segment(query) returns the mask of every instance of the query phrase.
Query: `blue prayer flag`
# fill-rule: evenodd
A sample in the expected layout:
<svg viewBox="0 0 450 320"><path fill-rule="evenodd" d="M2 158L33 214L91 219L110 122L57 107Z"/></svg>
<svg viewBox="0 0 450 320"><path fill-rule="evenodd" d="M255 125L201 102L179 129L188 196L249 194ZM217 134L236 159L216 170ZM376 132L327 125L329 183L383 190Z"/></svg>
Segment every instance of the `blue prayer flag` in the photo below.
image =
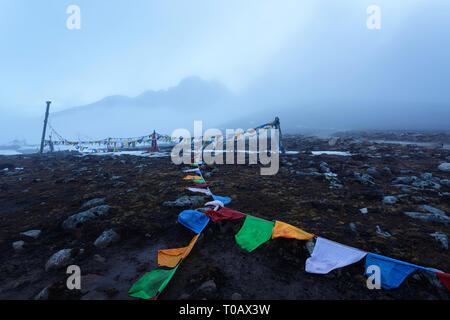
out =
<svg viewBox="0 0 450 320"><path fill-rule="evenodd" d="M212 196L214 200L216 200L220 201L225 205L229 204L231 202L231 198L229 197L224 197L213 195Z"/></svg>
<svg viewBox="0 0 450 320"><path fill-rule="evenodd" d="M381 284L382 288L387 289L393 289L398 287L406 278L410 274L419 268L426 269L421 267L405 262L393 259L383 256L371 253L368 253L366 257L365 270L366 275L370 276L371 274L367 273L367 268L372 265L378 266L380 268L381 276Z"/></svg>
<svg viewBox="0 0 450 320"><path fill-rule="evenodd" d="M200 233L208 223L210 220L210 218L206 216L207 215L203 213L198 211L192 210L183 210L178 216L178 220L181 224L190 229L196 233Z"/></svg>

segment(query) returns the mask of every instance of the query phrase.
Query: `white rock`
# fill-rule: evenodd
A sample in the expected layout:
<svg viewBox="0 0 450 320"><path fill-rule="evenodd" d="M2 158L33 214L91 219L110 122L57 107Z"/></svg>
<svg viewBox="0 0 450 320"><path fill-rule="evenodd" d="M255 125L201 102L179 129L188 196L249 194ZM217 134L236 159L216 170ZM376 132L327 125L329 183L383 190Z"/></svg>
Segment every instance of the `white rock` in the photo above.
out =
<svg viewBox="0 0 450 320"><path fill-rule="evenodd" d="M56 269L67 266L70 262L71 258L72 249L63 249L52 255L46 264L45 269L47 271L54 269Z"/></svg>
<svg viewBox="0 0 450 320"><path fill-rule="evenodd" d="M13 247L15 251L20 251L22 250L24 245L25 245L25 242L21 240L22 241L17 241L12 244Z"/></svg>
<svg viewBox="0 0 450 320"><path fill-rule="evenodd" d="M38 238L41 232L41 230L30 230L25 232L19 233L22 235L36 239Z"/></svg>
<svg viewBox="0 0 450 320"><path fill-rule="evenodd" d="M444 234L440 232L436 232L431 234L430 235L435 238L436 241L440 241L442 245L443 248L448 249L448 237Z"/></svg>
<svg viewBox="0 0 450 320"><path fill-rule="evenodd" d="M443 163L439 165L438 168L440 170L446 172L450 172L450 163Z"/></svg>
<svg viewBox="0 0 450 320"><path fill-rule="evenodd" d="M398 200L398 198L394 196L385 196L383 199L383 204L395 204Z"/></svg>
<svg viewBox="0 0 450 320"><path fill-rule="evenodd" d="M103 248L108 246L111 244L120 240L120 236L113 230L112 229L104 231L95 241L94 244L96 247Z"/></svg>

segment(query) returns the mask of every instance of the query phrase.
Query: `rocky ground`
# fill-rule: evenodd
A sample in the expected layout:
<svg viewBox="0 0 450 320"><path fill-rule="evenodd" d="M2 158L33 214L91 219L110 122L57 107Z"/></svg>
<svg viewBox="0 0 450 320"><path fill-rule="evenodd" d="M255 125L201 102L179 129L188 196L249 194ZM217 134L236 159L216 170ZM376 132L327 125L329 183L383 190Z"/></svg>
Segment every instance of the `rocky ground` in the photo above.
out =
<svg viewBox="0 0 450 320"><path fill-rule="evenodd" d="M185 189L190 183L184 180L183 166L172 165L169 157L154 158L123 155L83 155L73 151L41 155L0 156L0 299L131 299L127 293L132 284L145 273L157 268L157 250L186 246L194 234L177 222L177 216L183 209L198 208L209 199L181 207L166 203L186 196L199 196ZM278 174L274 176L260 176L259 165L208 165L203 172L214 194L232 197L232 202L226 207L268 219L284 221L312 233L345 244L423 266L450 272L450 253L448 249L450 198L450 152L446 149L371 143L347 136L341 138L327 139L299 136L285 136L284 142L287 149L300 151L282 155ZM186 258L159 299L449 299L449 295L432 276L418 272L410 276L397 290L368 290L363 272L363 262L324 275L308 274L303 270L312 243L287 239L273 239L250 253L239 248L233 238L244 221L240 220L208 224L190 255ZM82 276L82 290L66 289L66 265L80 265ZM330 155L314 155L310 152L322 150L348 151L352 156Z"/></svg>

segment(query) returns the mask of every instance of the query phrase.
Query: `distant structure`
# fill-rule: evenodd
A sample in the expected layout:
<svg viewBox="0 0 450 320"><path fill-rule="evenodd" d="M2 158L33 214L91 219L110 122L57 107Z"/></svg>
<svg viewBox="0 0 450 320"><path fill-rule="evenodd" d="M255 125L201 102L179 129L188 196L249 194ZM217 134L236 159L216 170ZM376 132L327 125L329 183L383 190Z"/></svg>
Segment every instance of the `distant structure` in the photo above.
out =
<svg viewBox="0 0 450 320"><path fill-rule="evenodd" d="M49 141L50 152L52 152L53 154L54 150L54 144L52 140L52 134L50 134Z"/></svg>
<svg viewBox="0 0 450 320"><path fill-rule="evenodd" d="M280 122L278 115L275 119L274 124L275 129L278 129L279 131L279 149L281 153L285 153L285 150L282 143L282 136Z"/></svg>
<svg viewBox="0 0 450 320"><path fill-rule="evenodd" d="M159 152L159 148L157 144L156 134L155 129L152 135L152 143L150 152Z"/></svg>

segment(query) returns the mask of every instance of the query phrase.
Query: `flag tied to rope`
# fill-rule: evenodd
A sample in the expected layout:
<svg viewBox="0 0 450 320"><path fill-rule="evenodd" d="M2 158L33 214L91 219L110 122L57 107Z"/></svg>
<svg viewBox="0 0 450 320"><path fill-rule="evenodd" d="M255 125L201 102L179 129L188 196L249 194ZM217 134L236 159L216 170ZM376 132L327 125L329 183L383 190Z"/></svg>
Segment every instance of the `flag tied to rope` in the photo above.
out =
<svg viewBox="0 0 450 320"><path fill-rule="evenodd" d="M204 179L200 176L195 176L189 175L183 178L185 180L199 180Z"/></svg>
<svg viewBox="0 0 450 320"><path fill-rule="evenodd" d="M277 237L291 238L301 240L306 240L310 239L314 237L314 235L306 232L289 224L279 221L275 221L275 225L272 231L272 239L279 238Z"/></svg>
<svg viewBox="0 0 450 320"><path fill-rule="evenodd" d="M305 271L311 273L326 274L335 269L343 267L357 262L366 256L367 252L362 251L358 249L342 245L338 243L319 237L318 237L312 254L306 261Z"/></svg>
<svg viewBox="0 0 450 320"><path fill-rule="evenodd" d="M203 213L198 211L192 210L183 210L178 216L178 220L181 224L190 229L197 234L201 232L208 223L211 220Z"/></svg>
<svg viewBox="0 0 450 320"><path fill-rule="evenodd" d="M187 188L189 191L203 193L207 195L211 195L211 192L207 189L197 188L193 188L189 187Z"/></svg>
<svg viewBox="0 0 450 320"><path fill-rule="evenodd" d="M129 296L144 299L151 299L155 297L162 292L172 278L177 269L179 265L174 268L169 270L161 269L157 269L147 273L142 277L135 283L133 285L128 292Z"/></svg>
<svg viewBox="0 0 450 320"><path fill-rule="evenodd" d="M393 289L398 287L406 278L410 274L415 271L419 268L429 270L425 268L408 263L372 253L368 253L365 265L366 275L372 275L367 272L367 268L372 265L378 266L380 268L381 276L381 284L382 288L387 289Z"/></svg>
<svg viewBox="0 0 450 320"><path fill-rule="evenodd" d="M269 240L272 235L272 230L274 226L273 222L260 219L250 216L246 216L243 226L235 236L235 240L240 247L250 252L254 250L262 244Z"/></svg>
<svg viewBox="0 0 450 320"><path fill-rule="evenodd" d="M187 257L191 251L195 244L200 234L197 234L191 241L187 247L179 248L172 249L158 250L158 265L173 268L183 259Z"/></svg>
<svg viewBox="0 0 450 320"><path fill-rule="evenodd" d="M193 181L193 184L198 187L207 188L210 186L209 184L205 183L201 183Z"/></svg>
<svg viewBox="0 0 450 320"><path fill-rule="evenodd" d="M225 205L229 204L231 202L231 198L229 197L224 197L220 196L212 195L213 199L216 200L220 201Z"/></svg>
<svg viewBox="0 0 450 320"><path fill-rule="evenodd" d="M213 210L207 210L206 215L215 223L222 220L235 220L243 218L247 215L237 212L225 207L223 207L217 211Z"/></svg>
<svg viewBox="0 0 450 320"><path fill-rule="evenodd" d="M224 205L221 201L215 200L213 201L208 202L204 205L207 206L214 206L214 211L216 211L220 208L218 207L223 208L224 206Z"/></svg>
<svg viewBox="0 0 450 320"><path fill-rule="evenodd" d="M436 272L437 276L446 289L450 292L450 274L438 272Z"/></svg>

